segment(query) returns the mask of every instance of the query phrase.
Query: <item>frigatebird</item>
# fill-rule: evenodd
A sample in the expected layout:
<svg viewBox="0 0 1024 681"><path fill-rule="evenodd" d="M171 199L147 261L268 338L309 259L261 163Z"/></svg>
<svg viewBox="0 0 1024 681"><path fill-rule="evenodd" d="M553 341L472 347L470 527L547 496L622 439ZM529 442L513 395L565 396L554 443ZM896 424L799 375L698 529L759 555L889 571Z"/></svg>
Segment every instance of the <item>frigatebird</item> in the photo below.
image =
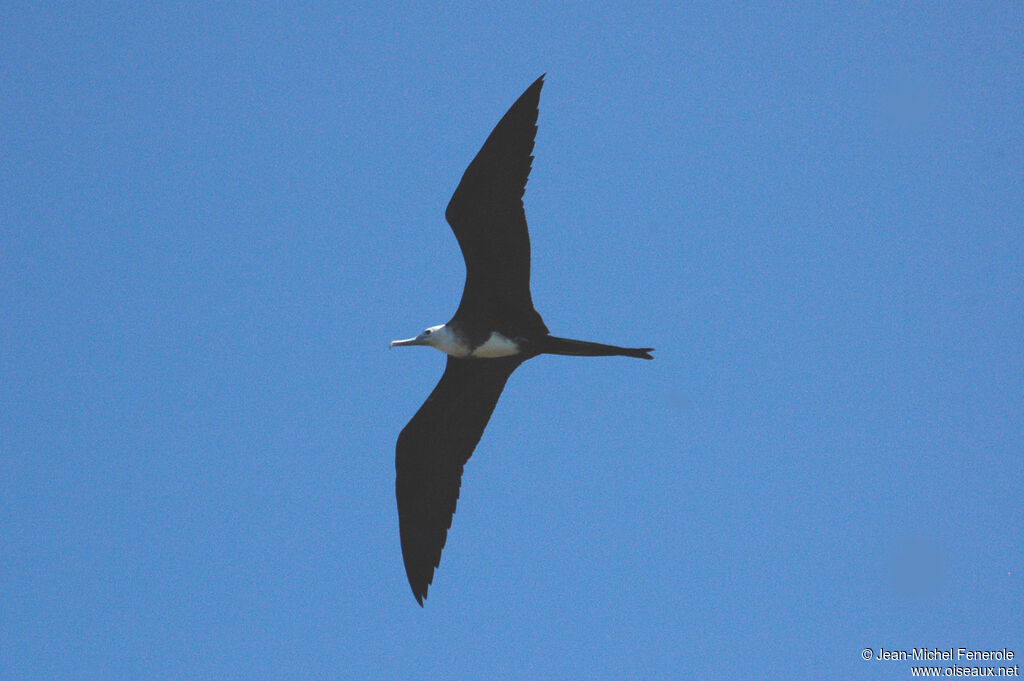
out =
<svg viewBox="0 0 1024 681"><path fill-rule="evenodd" d="M532 162L542 75L525 91L502 118L466 170L447 207L445 216L461 248L466 267L466 279L460 305L449 323L430 327L414 338L392 341L390 347L420 345L437 348L448 355L446 368L437 386L398 437L396 452L396 491L402 552L409 583L421 607L442 552L458 500L463 469L479 441L508 378L521 363L540 354L587 356L623 356L650 359L653 348L627 348L552 336L532 303L530 288L530 244L522 199Z"/></svg>

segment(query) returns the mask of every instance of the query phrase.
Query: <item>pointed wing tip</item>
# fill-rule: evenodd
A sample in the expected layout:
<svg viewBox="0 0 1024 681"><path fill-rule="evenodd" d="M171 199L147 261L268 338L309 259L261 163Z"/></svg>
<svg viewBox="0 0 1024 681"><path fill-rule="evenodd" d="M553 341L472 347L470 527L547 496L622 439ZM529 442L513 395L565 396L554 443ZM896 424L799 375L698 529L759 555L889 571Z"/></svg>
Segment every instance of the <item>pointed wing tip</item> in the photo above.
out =
<svg viewBox="0 0 1024 681"><path fill-rule="evenodd" d="M405 565L407 579L413 595L420 607L424 607L424 600L427 596L428 589L432 582L435 570L439 562L432 564L430 562L417 564L415 560L411 561L406 553L406 546L403 544L403 557ZM444 543L442 540L442 548Z"/></svg>
<svg viewBox="0 0 1024 681"><path fill-rule="evenodd" d="M543 86L545 81L546 73L543 73L530 85L524 93L524 95L530 93L537 94L539 98L539 92Z"/></svg>
<svg viewBox="0 0 1024 681"><path fill-rule="evenodd" d="M424 600L427 596L427 592L429 587L429 581L421 586L414 585L410 579L410 584L414 597L421 608L424 607Z"/></svg>
<svg viewBox="0 0 1024 681"><path fill-rule="evenodd" d="M545 72L529 85L522 93L511 109L515 109L517 105L524 104L529 101L534 100L534 107L539 105L540 92L545 82L546 74Z"/></svg>
<svg viewBox="0 0 1024 681"><path fill-rule="evenodd" d="M427 596L428 589L433 579L434 570L437 565L431 566L427 563L426 570L422 569L423 565L416 565L405 559L406 576L413 595L420 607L424 607L424 600ZM403 555L406 549L403 545ZM407 558L404 554L402 558Z"/></svg>

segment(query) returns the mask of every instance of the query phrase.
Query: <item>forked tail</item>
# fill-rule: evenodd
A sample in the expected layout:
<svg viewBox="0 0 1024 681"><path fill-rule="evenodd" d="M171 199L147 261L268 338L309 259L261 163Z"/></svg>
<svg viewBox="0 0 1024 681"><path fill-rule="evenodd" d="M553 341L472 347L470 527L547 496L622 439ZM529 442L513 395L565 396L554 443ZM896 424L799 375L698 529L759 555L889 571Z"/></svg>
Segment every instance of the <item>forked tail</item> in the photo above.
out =
<svg viewBox="0 0 1024 681"><path fill-rule="evenodd" d="M654 348L627 348L591 342L547 336L541 344L541 352L549 354L580 356L627 356L650 360L654 358L649 354Z"/></svg>

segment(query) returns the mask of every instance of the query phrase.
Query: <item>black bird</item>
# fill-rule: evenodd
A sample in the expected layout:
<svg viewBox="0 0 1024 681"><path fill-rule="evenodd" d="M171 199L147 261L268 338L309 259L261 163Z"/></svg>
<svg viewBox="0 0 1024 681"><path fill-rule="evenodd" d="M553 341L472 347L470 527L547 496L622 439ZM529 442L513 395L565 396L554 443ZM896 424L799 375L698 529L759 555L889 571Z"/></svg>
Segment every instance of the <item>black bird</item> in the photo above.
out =
<svg viewBox="0 0 1024 681"><path fill-rule="evenodd" d="M390 346L427 345L447 353L447 365L440 382L401 433L396 448L396 490L402 551L408 579L417 602L422 606L440 558L457 504L463 468L479 441L508 378L519 365L538 354L589 356L618 355L648 359L653 348L626 348L551 336L540 315L534 310L530 290L530 244L522 199L531 166L543 74L520 96L496 126L464 174L446 210L446 218L456 236L466 264L466 279L461 302L453 318L446 324L430 327L415 338L393 341Z"/></svg>

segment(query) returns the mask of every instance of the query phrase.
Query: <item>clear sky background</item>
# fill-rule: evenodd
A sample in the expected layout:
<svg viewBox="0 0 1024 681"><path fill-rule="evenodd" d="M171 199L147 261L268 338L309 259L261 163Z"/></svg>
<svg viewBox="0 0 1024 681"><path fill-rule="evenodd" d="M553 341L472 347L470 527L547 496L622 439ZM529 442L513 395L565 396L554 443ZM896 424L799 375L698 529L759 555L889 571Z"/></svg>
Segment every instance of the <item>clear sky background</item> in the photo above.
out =
<svg viewBox="0 0 1024 681"><path fill-rule="evenodd" d="M0 676L4 679L462 679L909 679L910 662L862 662L864 647L1010 648L1024 659L1024 11L1018 2L732 5L724 3L636 3L173 5L138 3L20 4L0 8L0 552ZM656 359L539 357L516 371L465 474L459 510L424 610L416 605L402 567L394 493L394 441L443 372L444 356L430 349L387 350L388 342L450 319L460 296L465 271L443 210L464 169L508 106L544 71L534 170L524 198L533 241L533 299L554 334L657 349Z"/></svg>

